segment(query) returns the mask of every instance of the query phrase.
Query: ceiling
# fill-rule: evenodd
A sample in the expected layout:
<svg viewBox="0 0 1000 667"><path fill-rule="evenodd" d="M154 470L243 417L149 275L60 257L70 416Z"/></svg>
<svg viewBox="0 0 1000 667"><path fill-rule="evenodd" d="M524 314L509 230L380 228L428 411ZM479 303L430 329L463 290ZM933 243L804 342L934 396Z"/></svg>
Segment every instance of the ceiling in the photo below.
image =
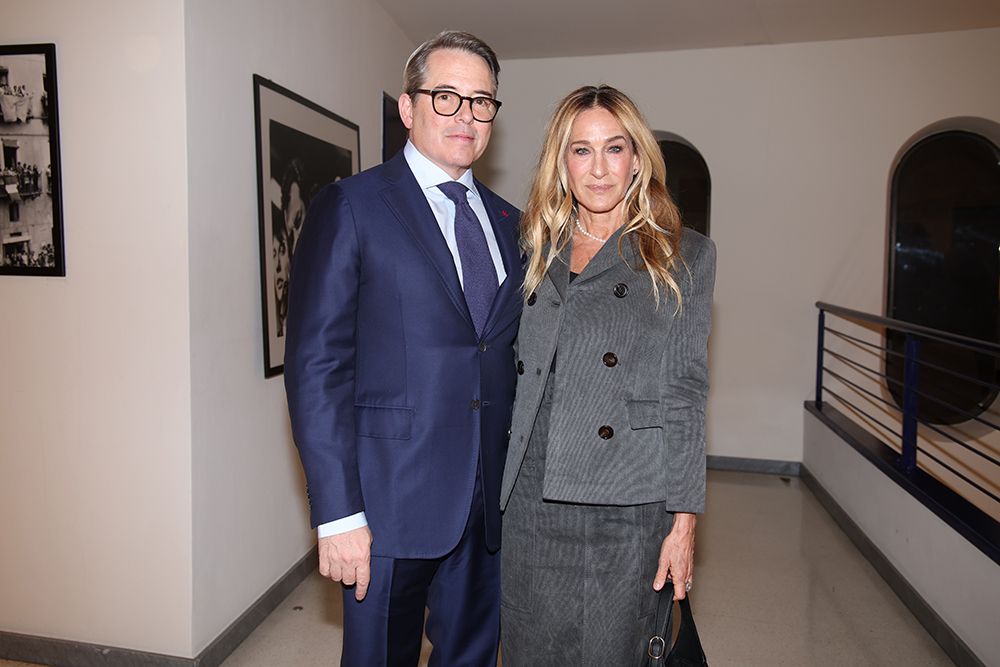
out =
<svg viewBox="0 0 1000 667"><path fill-rule="evenodd" d="M492 46L503 59L590 55L816 41L960 30L1000 26L1000 0L491 0L376 0L416 44L444 29L462 29L476 34Z"/></svg>

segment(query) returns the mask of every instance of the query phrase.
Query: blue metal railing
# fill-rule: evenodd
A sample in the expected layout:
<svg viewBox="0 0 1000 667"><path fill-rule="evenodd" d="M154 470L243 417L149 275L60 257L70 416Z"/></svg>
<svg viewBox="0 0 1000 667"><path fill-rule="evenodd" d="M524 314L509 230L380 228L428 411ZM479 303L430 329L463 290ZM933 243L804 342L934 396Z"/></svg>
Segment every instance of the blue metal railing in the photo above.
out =
<svg viewBox="0 0 1000 667"><path fill-rule="evenodd" d="M925 457L956 477L961 483L947 485L954 491L968 499L971 488L989 499L985 508L994 517L1000 510L1000 461L982 436L969 439L956 422L975 423L988 439L1000 429L1000 414L990 405L977 404L974 410L957 404L955 399L939 392L938 387L921 386L922 377L946 378L955 386L976 386L990 397L989 404L1000 392L997 370L1000 366L1000 344L976 339L825 303L818 302L817 358L814 407L818 411L824 410L824 394L829 396L892 435L898 441L887 443L898 454L892 463L904 477L925 479L919 462ZM920 357L927 345L957 349L977 360L980 368L989 368L986 378L964 373ZM831 317L880 333L881 343L874 343L830 325ZM960 449L975 455L976 467L965 465L963 470L941 456L946 451L950 457ZM955 418L944 423L928 416L935 405ZM919 437L931 433L941 439L931 447L921 446ZM890 336L903 338L902 352L889 344ZM845 349L831 349L829 340L834 337L845 342ZM874 364L852 355L852 350L876 357ZM902 379L890 372L889 365L902 365ZM879 406L879 411L867 408L859 403ZM886 413L893 423L885 424ZM975 504L983 508L984 498Z"/></svg>

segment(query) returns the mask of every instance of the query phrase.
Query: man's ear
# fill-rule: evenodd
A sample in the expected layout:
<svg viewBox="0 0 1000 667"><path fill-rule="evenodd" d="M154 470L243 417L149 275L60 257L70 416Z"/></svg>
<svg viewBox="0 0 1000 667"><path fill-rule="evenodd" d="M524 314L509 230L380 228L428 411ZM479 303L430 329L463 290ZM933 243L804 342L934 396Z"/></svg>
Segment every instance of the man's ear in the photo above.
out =
<svg viewBox="0 0 1000 667"><path fill-rule="evenodd" d="M413 101L410 95L406 93L402 93L398 101L398 108L401 119L404 125L408 130L412 129L413 123Z"/></svg>

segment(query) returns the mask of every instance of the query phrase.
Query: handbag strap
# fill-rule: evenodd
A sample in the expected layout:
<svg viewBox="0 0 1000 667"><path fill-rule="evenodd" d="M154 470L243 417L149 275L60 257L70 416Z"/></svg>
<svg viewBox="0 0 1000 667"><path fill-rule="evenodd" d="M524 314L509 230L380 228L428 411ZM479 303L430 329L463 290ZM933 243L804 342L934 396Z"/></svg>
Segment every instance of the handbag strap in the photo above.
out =
<svg viewBox="0 0 1000 667"><path fill-rule="evenodd" d="M703 667L708 665L693 617L688 596L679 601L680 613L680 626L674 643L668 656L664 661L666 667Z"/></svg>
<svg viewBox="0 0 1000 667"><path fill-rule="evenodd" d="M673 610L673 588L671 583L669 587L665 585L657 597L657 606L653 633L649 640L646 651L646 667L653 667L665 664L670 641L671 618Z"/></svg>

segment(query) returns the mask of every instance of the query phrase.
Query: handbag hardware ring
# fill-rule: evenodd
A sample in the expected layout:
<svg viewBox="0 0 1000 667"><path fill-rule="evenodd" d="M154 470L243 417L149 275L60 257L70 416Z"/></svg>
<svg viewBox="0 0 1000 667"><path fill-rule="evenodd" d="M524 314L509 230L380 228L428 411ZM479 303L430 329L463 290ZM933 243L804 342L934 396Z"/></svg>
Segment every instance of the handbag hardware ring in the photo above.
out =
<svg viewBox="0 0 1000 667"><path fill-rule="evenodd" d="M666 650L666 643L664 639L658 635L654 635L649 641L647 651L647 655L654 660L659 660L663 658Z"/></svg>

